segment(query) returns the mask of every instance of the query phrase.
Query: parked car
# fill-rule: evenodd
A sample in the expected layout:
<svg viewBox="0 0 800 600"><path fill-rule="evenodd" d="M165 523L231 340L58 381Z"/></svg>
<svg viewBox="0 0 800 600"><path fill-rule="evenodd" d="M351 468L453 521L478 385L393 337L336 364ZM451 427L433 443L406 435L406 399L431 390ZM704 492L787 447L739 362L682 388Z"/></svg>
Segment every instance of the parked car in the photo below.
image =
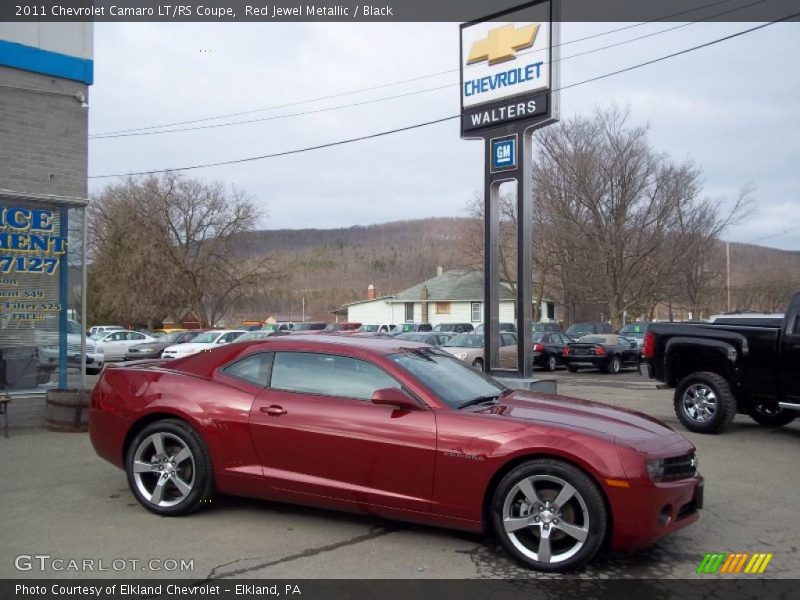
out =
<svg viewBox="0 0 800 600"><path fill-rule="evenodd" d="M397 330L401 333L426 332L429 332L433 330L432 324L428 323L403 323L397 326Z"/></svg>
<svg viewBox="0 0 800 600"><path fill-rule="evenodd" d="M442 350L471 365L479 371L484 371L484 334L464 333L453 336L442 346ZM500 333L499 352L499 368L516 368L517 354L517 342L516 335L512 333Z"/></svg>
<svg viewBox="0 0 800 600"><path fill-rule="evenodd" d="M604 322L586 322L584 323L574 323L570 325L564 333L571 339L575 340L583 336L591 334L609 334L613 332L613 329L610 323Z"/></svg>
<svg viewBox="0 0 800 600"><path fill-rule="evenodd" d="M387 333L395 331L398 327L394 324L362 324L355 332L362 333Z"/></svg>
<svg viewBox="0 0 800 600"><path fill-rule="evenodd" d="M328 324L324 322L315 322L307 321L305 322L295 323L292 332L302 332L323 331Z"/></svg>
<svg viewBox="0 0 800 600"><path fill-rule="evenodd" d="M330 332L349 333L353 333L361 327L362 323L354 322L343 322L341 323L328 323L325 328L324 332L328 333Z"/></svg>
<svg viewBox="0 0 800 600"><path fill-rule="evenodd" d="M501 322L499 325L499 331L502 332L512 333L516 333L516 327L514 323L508 323ZM476 326L473 332L483 334L485 325L482 323Z"/></svg>
<svg viewBox="0 0 800 600"><path fill-rule="evenodd" d="M603 546L615 551L636 550L697 521L703 502L703 479L697 472L693 444L650 416L601 404L510 389L439 350L410 342L342 336L286 336L262 342L238 343L169 363L137 363L104 371L92 394L89 421L90 440L99 456L125 471L132 495L147 510L163 518L216 507L215 493L300 503L465 530L496 537L511 556L529 568L550 571L574 570L588 563Z"/></svg>
<svg viewBox="0 0 800 600"><path fill-rule="evenodd" d="M624 325L620 330L619 335L635 341L641 350L646 332L651 323L648 321L638 321Z"/></svg>
<svg viewBox="0 0 800 600"><path fill-rule="evenodd" d="M146 334L129 330L123 330L119 331L113 330L95 338L97 350L104 354L105 362L116 360L124 360L128 349L133 346L149 342L153 342L157 339Z"/></svg>
<svg viewBox="0 0 800 600"><path fill-rule="evenodd" d="M454 336L448 333L424 332L420 332L416 333L401 333L393 337L399 340L422 343L437 347L441 346Z"/></svg>
<svg viewBox="0 0 800 600"><path fill-rule="evenodd" d="M470 323L442 323L433 327L433 331L437 332L460 333L469 333L474 331L474 326Z"/></svg>
<svg viewBox="0 0 800 600"><path fill-rule="evenodd" d="M232 342L241 335L248 332L243 330L237 329L235 330L216 330L208 331L199 335L190 342L186 343L169 346L163 350L162 358L169 359L182 358L200 352L211 350L222 345L227 344Z"/></svg>
<svg viewBox="0 0 800 600"><path fill-rule="evenodd" d="M562 328L560 324L556 322L537 322L532 324L532 332L536 333L545 332L555 332L562 333Z"/></svg>
<svg viewBox="0 0 800 600"><path fill-rule="evenodd" d="M283 322L281 323L268 323L262 326L260 330L265 331L292 331L294 327L294 323L288 322Z"/></svg>
<svg viewBox="0 0 800 600"><path fill-rule="evenodd" d="M269 331L257 330L255 331L249 331L235 338L233 341L237 342L257 340L273 337L289 335L289 333L285 331Z"/></svg>
<svg viewBox="0 0 800 600"><path fill-rule="evenodd" d="M747 414L760 425L778 427L793 422L800 410L800 292L796 292L785 315L722 315L712 323L654 323L648 328L643 348L649 377L675 389L673 403L677 417L687 429L699 433L717 433L725 430L739 413Z"/></svg>
<svg viewBox="0 0 800 600"><path fill-rule="evenodd" d="M187 343L194 340L198 335L205 332L205 330L177 330L172 332L163 334L152 341L147 343L134 345L128 348L124 358L127 360L136 360L161 358L163 351L168 347L173 345Z"/></svg>
<svg viewBox="0 0 800 600"><path fill-rule="evenodd" d="M631 367L639 368L640 362L640 353L636 342L615 334L604 334L600 335L588 335L571 342L563 349L562 360L570 372L575 372L582 366L592 367L613 374L619 373L622 368Z"/></svg>
<svg viewBox="0 0 800 600"><path fill-rule="evenodd" d="M107 333L111 331L124 331L125 327L112 325L110 326L92 326L86 334L94 339L98 339L103 336Z"/></svg>
<svg viewBox="0 0 800 600"><path fill-rule="evenodd" d="M571 341L565 334L554 332L537 332L532 334L533 347L534 365L544 368L551 372L556 370L558 366L563 364L562 358L564 349Z"/></svg>
<svg viewBox="0 0 800 600"><path fill-rule="evenodd" d="M67 361L72 364L80 364L81 342L81 337L84 333L80 323L68 318L67 325ZM88 337L85 342L86 373L91 375L98 374L102 369L105 362L105 356L95 341ZM57 367L59 360L59 347L57 343L44 343L37 348L36 356L40 367Z"/></svg>

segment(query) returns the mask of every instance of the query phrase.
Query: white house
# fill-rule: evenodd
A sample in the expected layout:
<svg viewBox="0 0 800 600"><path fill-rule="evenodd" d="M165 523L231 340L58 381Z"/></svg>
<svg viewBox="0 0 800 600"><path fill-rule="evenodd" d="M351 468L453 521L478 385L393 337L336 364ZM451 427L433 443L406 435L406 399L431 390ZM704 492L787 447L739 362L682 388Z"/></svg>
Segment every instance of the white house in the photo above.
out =
<svg viewBox="0 0 800 600"><path fill-rule="evenodd" d="M406 322L428 322L435 325L442 323L481 323L484 319L484 304L483 300L484 284L483 273L479 271L453 270L444 272L440 270L437 276L391 296L375 297L374 288L370 287L367 299L345 305L348 321L369 324L398 324ZM499 314L500 322L515 322L515 297L509 285L501 282ZM555 316L555 307L552 301L542 301L542 320L553 321Z"/></svg>

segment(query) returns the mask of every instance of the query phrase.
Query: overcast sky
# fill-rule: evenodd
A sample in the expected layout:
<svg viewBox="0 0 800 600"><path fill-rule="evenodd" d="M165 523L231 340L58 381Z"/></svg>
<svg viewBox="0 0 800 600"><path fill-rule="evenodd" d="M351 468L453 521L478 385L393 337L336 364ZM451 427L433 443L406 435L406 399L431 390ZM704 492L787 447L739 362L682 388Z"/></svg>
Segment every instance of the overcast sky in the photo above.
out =
<svg viewBox="0 0 800 600"><path fill-rule="evenodd" d="M344 109L190 132L91 140L89 175L178 167L254 156L350 138L458 113L458 24L269 23L243 24L96 23L95 28L95 80L90 97L90 130L91 134L202 118L296 102L450 70L454 72L352 95L202 123L197 125L270 117L359 102L448 85L447 88ZM590 113L595 105L630 104L635 123L650 123L652 146L680 160L690 158L703 169L706 195L731 199L748 182L755 186L756 211L728 235L729 240L800 250L800 23L775 25L727 42L631 72L562 92L562 118ZM190 171L191 176L224 181L249 191L267 210L263 228L340 227L433 216L462 216L467 200L482 187L482 143L460 140L457 120L408 132L298 155ZM561 61L563 86L689 47L755 25L698 23L614 48ZM645 25L561 47L564 57L676 26L675 22ZM631 24L562 24L562 42ZM89 186L93 192L112 180L95 178Z"/></svg>

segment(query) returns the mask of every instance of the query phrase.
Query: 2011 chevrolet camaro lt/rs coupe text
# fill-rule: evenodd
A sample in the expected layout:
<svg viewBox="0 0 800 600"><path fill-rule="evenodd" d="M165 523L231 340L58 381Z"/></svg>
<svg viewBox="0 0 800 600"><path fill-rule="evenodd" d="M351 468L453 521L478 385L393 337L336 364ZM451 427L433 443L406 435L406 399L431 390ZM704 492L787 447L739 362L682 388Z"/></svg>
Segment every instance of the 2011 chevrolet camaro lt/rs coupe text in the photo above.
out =
<svg viewBox="0 0 800 600"><path fill-rule="evenodd" d="M573 569L588 562L604 544L619 550L638 549L697 520L702 501L703 480L696 471L695 447L681 435L648 416L588 401L511 390L451 356L427 345L393 339L327 335L294 335L226 345L207 352L168 361L141 362L106 369L92 392L90 420L91 439L98 454L126 471L131 491L145 508L160 515L182 515L205 505L215 492L319 506L466 530L492 532L514 558L532 568L549 571Z"/></svg>

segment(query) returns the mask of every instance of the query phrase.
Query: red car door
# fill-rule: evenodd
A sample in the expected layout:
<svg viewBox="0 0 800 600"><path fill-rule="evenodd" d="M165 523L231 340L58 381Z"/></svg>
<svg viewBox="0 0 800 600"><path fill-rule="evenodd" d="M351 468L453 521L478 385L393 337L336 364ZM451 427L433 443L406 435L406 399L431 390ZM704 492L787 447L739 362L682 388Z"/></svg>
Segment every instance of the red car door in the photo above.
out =
<svg viewBox="0 0 800 600"><path fill-rule="evenodd" d="M436 441L435 412L426 409L406 411L370 403L373 390L401 385L389 374L370 362L341 355L299 352L275 352L270 386L255 398L250 419L252 436L270 486L292 494L312 495L346 502L417 511L429 511L433 482Z"/></svg>

